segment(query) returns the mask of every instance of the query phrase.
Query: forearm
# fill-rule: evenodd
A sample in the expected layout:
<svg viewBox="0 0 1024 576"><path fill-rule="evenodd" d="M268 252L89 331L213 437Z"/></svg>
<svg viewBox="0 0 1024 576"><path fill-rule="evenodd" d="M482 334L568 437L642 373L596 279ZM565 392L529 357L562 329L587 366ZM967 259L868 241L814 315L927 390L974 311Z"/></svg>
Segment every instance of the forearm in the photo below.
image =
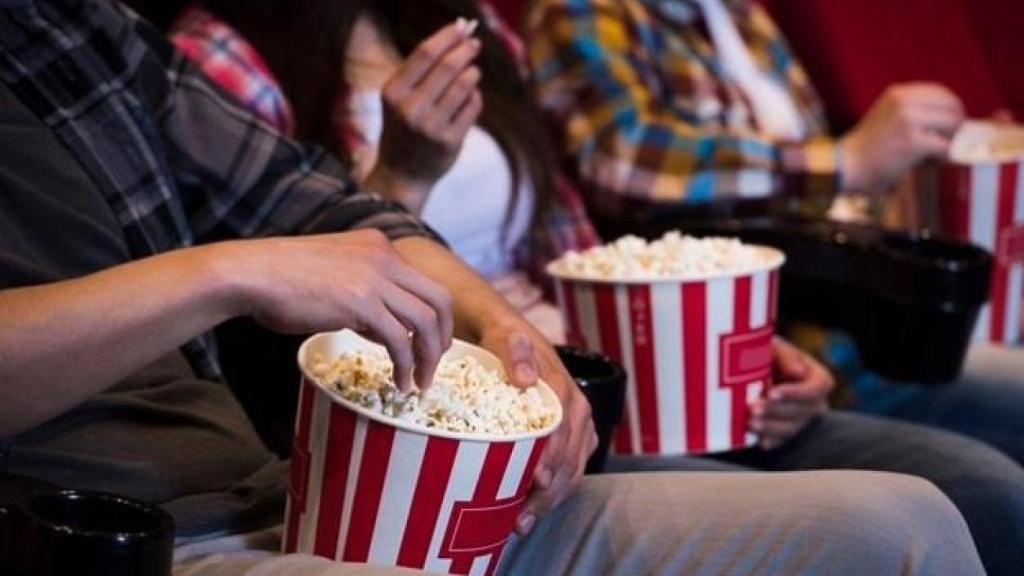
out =
<svg viewBox="0 0 1024 576"><path fill-rule="evenodd" d="M515 315L515 311L488 283L443 246L429 239L417 237L407 237L394 242L395 249L414 267L446 288L452 294L455 336L475 343L480 340L484 327L503 322Z"/></svg>
<svg viewBox="0 0 1024 576"><path fill-rule="evenodd" d="M0 438L30 428L67 410L233 315L228 269L213 254L221 248L212 246L176 251L126 264L76 279L44 285L0 291L0 423Z"/></svg>

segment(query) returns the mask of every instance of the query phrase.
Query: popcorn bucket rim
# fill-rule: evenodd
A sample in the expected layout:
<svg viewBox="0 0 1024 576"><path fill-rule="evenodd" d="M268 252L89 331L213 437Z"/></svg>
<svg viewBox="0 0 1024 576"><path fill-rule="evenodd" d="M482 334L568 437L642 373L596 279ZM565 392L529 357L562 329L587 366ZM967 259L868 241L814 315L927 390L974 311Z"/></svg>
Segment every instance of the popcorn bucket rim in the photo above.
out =
<svg viewBox="0 0 1024 576"><path fill-rule="evenodd" d="M781 269L786 260L785 254L780 250L774 247L755 244L744 244L769 254L769 260L760 265L709 273L689 273L670 276L642 276L627 278L612 278L600 276L591 276L567 273L562 270L561 262L562 258L550 262L545 268L545 272L554 279L563 281L607 285L640 285L701 282L735 278Z"/></svg>
<svg viewBox="0 0 1024 576"><path fill-rule="evenodd" d="M304 379L326 394L332 402L340 405L362 417L409 432L431 437L437 437L460 441L491 443L502 442L515 442L546 437L550 435L562 424L563 414L561 403L548 382L538 379L537 386L544 401L555 409L555 418L551 425L539 430L508 435L498 435L475 432L455 432L431 428L389 417L359 405L342 397L339 393L329 388L307 371L305 359L311 347L324 340L340 338L350 340L350 344L343 346L342 352L368 348L377 349L387 354L384 347L348 329L338 331L317 333L306 339L299 348L297 355L297 362ZM483 360L485 365L500 366L500 360L487 350L453 337L452 346L443 356L458 352L459 356L471 355ZM503 368L500 372L505 375Z"/></svg>

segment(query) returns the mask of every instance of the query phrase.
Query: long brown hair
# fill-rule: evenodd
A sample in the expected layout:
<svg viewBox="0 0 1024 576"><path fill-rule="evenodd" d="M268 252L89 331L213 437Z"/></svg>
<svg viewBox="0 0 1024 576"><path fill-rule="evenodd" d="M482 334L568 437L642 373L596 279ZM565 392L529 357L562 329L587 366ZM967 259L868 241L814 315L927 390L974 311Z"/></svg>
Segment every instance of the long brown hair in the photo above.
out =
<svg viewBox="0 0 1024 576"><path fill-rule="evenodd" d="M236 29L251 42L267 62L293 107L297 138L332 149L351 165L348 149L338 139L332 118L338 100L346 91L343 66L352 28L363 13L369 13L390 36L403 56L408 56L421 41L457 18L483 19L475 0L206 0L205 7ZM513 188L510 206L515 206L520 180L526 176L536 191L535 216L546 208L555 192L556 157L540 115L533 105L528 88L514 60L502 42L484 24L476 32L483 45L477 63L483 73L480 86L484 102L480 123L495 139L511 164Z"/></svg>

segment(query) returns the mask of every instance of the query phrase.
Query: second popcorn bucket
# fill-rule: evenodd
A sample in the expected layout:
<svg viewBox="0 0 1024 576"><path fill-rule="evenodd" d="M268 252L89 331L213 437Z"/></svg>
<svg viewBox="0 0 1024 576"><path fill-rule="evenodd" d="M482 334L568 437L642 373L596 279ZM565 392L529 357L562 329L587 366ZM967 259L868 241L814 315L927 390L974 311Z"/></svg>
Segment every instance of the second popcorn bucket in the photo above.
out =
<svg viewBox="0 0 1024 576"><path fill-rule="evenodd" d="M299 362L303 372L292 458L290 488L285 519L284 551L314 554L341 561L416 568L433 572L457 574L493 574L531 487L533 472L549 436L561 421L561 408L553 391L542 382L537 384L544 403L554 411L554 423L539 431L503 436L437 430L391 418L342 398L338 392L314 378L308 368L315 357L330 358L347 352L384 350L350 331L313 335L299 350ZM472 356L485 366L503 373L499 359L481 349L456 339L445 358Z"/></svg>
<svg viewBox="0 0 1024 576"><path fill-rule="evenodd" d="M628 375L625 412L612 446L614 453L630 455L665 455L696 454L734 450L756 444L756 437L748 432L748 403L766 392L772 379L772 343L775 330L780 268L785 260L782 253L770 247L750 246L762 254L764 263L735 272L679 275L671 278L609 279L570 274L555 261L547 270L554 279L557 299L566 322L568 338L572 344L603 353L623 365Z"/></svg>
<svg viewBox="0 0 1024 576"><path fill-rule="evenodd" d="M938 169L939 229L952 237L981 246L993 254L990 301L981 311L975 330L973 341L1009 345L1019 344L1021 302L1024 297L1024 128L973 121L962 126L951 144L950 161Z"/></svg>

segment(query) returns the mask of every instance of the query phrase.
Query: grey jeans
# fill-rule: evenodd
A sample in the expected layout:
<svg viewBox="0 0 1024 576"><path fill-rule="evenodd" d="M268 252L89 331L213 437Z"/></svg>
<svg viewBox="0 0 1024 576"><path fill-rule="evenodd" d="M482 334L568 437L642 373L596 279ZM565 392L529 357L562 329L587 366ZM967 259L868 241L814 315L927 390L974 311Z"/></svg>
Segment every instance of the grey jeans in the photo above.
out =
<svg viewBox="0 0 1024 576"><path fill-rule="evenodd" d="M608 575L676 574L699 575L723 574L972 575L984 573L965 523L953 505L931 483L905 475L868 472L821 471L779 474L718 472L615 474L586 478L580 490L539 522L529 537L510 543L499 570L504 573L530 575L555 574ZM196 557L176 565L175 576L261 576L266 575L343 576L411 573L393 569L337 564L316 557L241 550Z"/></svg>

